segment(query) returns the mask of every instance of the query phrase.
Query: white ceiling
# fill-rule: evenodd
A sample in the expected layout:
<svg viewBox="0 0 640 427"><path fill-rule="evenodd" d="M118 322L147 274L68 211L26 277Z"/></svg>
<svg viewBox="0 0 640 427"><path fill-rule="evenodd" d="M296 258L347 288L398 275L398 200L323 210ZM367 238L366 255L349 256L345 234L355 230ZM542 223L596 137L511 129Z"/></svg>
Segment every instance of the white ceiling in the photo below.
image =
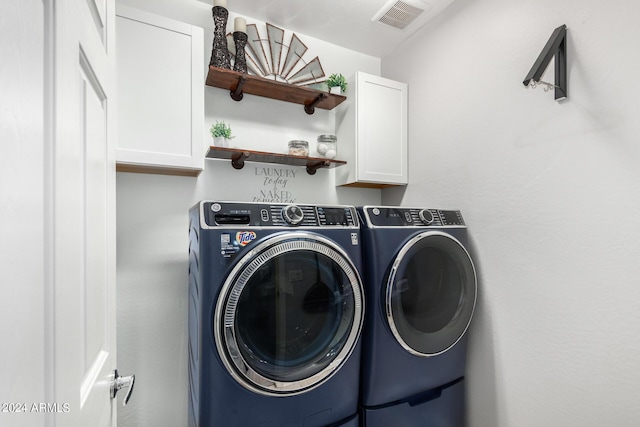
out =
<svg viewBox="0 0 640 427"><path fill-rule="evenodd" d="M302 34L310 36L353 50L381 58L392 51L418 29L448 6L454 0L403 0L407 3L419 5L426 11L403 31L371 20L390 0L227 0L227 9L232 12L262 21ZM198 0L212 5L214 0Z"/></svg>

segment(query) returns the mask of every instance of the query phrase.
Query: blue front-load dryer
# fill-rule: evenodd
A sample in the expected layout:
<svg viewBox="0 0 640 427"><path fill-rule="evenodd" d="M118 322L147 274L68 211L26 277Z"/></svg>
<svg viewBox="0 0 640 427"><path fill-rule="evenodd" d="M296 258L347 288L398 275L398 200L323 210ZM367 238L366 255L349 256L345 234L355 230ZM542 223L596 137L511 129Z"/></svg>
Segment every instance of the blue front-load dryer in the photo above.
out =
<svg viewBox="0 0 640 427"><path fill-rule="evenodd" d="M357 424L360 360L360 336L364 314L363 288L360 277L361 253L359 222L355 207L270 204L203 201L190 209L189 283L189 425L201 427L311 427L349 425Z"/></svg>
<svg viewBox="0 0 640 427"><path fill-rule="evenodd" d="M459 422L466 357L466 333L472 318L476 302L477 282L474 264L468 250L467 230L460 212L447 210L368 206L357 209L361 218L364 261L364 277L367 312L363 335L362 383L361 405L366 426L384 425L384 421L392 412L403 426L431 425L423 416L428 413L448 412L438 406L438 402L451 409L450 423L432 424L439 426L457 426Z"/></svg>

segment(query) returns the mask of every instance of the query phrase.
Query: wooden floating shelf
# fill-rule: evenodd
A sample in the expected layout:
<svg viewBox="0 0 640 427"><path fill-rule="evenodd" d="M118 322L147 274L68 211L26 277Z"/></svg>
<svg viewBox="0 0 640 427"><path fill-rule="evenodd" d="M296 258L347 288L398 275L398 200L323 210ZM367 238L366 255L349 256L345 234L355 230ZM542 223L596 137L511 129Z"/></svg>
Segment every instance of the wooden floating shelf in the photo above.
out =
<svg viewBox="0 0 640 427"><path fill-rule="evenodd" d="M232 166L236 169L243 169L245 161L280 164L292 166L306 166L307 173L314 175L319 168L330 168L345 165L346 161L331 159L290 155L233 148L217 147L211 146L206 154L206 158L231 160Z"/></svg>
<svg viewBox="0 0 640 427"><path fill-rule="evenodd" d="M346 96L334 94L310 88L290 84L216 67L210 66L205 85L230 90L230 95L234 100L239 101L243 98L243 93L304 105L307 114L313 114L315 108L330 110L346 100Z"/></svg>

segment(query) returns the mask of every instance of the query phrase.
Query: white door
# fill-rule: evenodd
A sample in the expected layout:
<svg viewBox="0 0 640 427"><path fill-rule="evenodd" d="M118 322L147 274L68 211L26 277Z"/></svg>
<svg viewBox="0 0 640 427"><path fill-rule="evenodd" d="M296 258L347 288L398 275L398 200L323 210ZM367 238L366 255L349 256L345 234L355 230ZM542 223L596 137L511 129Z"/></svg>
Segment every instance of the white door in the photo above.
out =
<svg viewBox="0 0 640 427"><path fill-rule="evenodd" d="M49 2L49 26L51 63L49 116L52 136L50 159L48 214L50 237L48 250L51 278L49 300L51 345L52 353L47 361L50 372L48 378L51 401L68 407L52 414L55 427L116 426L116 400L110 399L110 384L116 364L115 293L115 127L114 30L115 12L113 0L54 0Z"/></svg>

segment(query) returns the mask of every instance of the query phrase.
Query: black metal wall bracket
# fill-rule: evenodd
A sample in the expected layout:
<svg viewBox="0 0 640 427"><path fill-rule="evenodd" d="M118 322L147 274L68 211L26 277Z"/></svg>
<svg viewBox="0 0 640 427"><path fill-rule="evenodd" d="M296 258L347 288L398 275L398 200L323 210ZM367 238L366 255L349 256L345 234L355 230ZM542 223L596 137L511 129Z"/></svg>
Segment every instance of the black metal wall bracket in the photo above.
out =
<svg viewBox="0 0 640 427"><path fill-rule="evenodd" d="M230 96L233 100L237 101L241 101L243 98L243 87L247 80L246 76L243 74L238 78L238 83L235 89L230 91Z"/></svg>
<svg viewBox="0 0 640 427"><path fill-rule="evenodd" d="M307 173L310 175L315 175L316 171L321 168L330 166L330 162L326 161L322 161L322 162L313 163L311 162L307 163L306 168Z"/></svg>
<svg viewBox="0 0 640 427"><path fill-rule="evenodd" d="M303 106L306 113L310 115L314 114L316 105L327 98L329 96L325 93L321 93L316 96L316 97L312 102L307 105Z"/></svg>
<svg viewBox="0 0 640 427"><path fill-rule="evenodd" d="M245 159L246 159L251 155L247 152L241 152L243 153L238 153L234 154L231 158L232 166L233 168L238 170L243 168L245 164Z"/></svg>
<svg viewBox="0 0 640 427"><path fill-rule="evenodd" d="M545 85L545 90L549 90L552 86L555 90L555 100L561 100L567 97L567 75L566 34L566 25L562 25L556 28L529 72L522 83L526 86L534 88L539 84ZM540 80L554 55L555 55L555 84L548 83Z"/></svg>

